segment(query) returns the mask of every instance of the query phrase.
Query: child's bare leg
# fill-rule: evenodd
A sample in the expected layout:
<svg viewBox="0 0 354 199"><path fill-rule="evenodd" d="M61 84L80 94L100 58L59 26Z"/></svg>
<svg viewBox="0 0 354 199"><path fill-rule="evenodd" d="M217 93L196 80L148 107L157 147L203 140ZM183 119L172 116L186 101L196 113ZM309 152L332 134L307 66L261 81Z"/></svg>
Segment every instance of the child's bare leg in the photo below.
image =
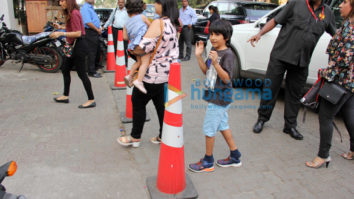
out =
<svg viewBox="0 0 354 199"><path fill-rule="evenodd" d="M137 56L137 61L138 59L140 64L141 63L139 67L138 76L138 78L137 79L133 81L134 86L139 89L142 93L146 94L147 92L142 81L144 76L145 76L146 70L147 69L146 62L146 55L142 56L141 58L141 56ZM145 63L145 67L144 65Z"/></svg>
<svg viewBox="0 0 354 199"><path fill-rule="evenodd" d="M221 132L224 138L230 149L230 155L228 158L224 159L217 160L216 164L221 167L231 167L229 166L236 167L240 167L242 164L240 159L241 155L235 144L234 140L232 136L230 128L229 129L221 131Z"/></svg>
<svg viewBox="0 0 354 199"><path fill-rule="evenodd" d="M225 130L221 131L222 134L224 138L230 149L230 151L233 151L237 149L237 147L235 143L230 129Z"/></svg>
<svg viewBox="0 0 354 199"><path fill-rule="evenodd" d="M132 86L133 78L133 76L138 69L141 64L141 60L140 56L136 56L137 61L133 64L129 74L124 77L125 83L127 85L130 87Z"/></svg>
<svg viewBox="0 0 354 199"><path fill-rule="evenodd" d="M142 63L141 62L141 57L140 56L136 56L136 60L137 58L136 62L132 65L131 71L130 69L130 74L129 74L132 78L134 74L138 69Z"/></svg>
<svg viewBox="0 0 354 199"><path fill-rule="evenodd" d="M215 136L213 137L205 136L206 138L206 154L207 156L211 156L213 155L213 151L215 140Z"/></svg>
<svg viewBox="0 0 354 199"><path fill-rule="evenodd" d="M149 66L150 54L146 54L142 56L141 57L141 63L138 74L138 78L137 78L141 83L143 79L147 70L148 66Z"/></svg>

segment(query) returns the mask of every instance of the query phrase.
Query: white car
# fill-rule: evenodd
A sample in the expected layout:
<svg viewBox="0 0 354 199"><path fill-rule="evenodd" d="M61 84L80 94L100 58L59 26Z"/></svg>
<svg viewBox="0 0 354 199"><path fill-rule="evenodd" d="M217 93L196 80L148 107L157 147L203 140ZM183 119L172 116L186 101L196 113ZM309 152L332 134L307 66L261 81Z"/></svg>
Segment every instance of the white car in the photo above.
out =
<svg viewBox="0 0 354 199"><path fill-rule="evenodd" d="M243 78L250 78L255 79L264 77L266 72L272 49L281 27L281 25L277 25L274 29L263 35L256 45L256 47L251 46L251 44L246 42L252 36L258 33L261 27L263 27L269 19L274 17L284 5L281 5L253 23L234 25L233 28L233 34L231 39L231 43L237 56L236 65L234 73L235 79L242 77ZM309 73L307 83L311 85L317 80L317 72L319 68L327 67L328 63L328 56L326 53L326 49L331 38L329 34L325 32L318 42L312 56L309 68ZM210 41L208 41L206 52L209 52L211 47Z"/></svg>

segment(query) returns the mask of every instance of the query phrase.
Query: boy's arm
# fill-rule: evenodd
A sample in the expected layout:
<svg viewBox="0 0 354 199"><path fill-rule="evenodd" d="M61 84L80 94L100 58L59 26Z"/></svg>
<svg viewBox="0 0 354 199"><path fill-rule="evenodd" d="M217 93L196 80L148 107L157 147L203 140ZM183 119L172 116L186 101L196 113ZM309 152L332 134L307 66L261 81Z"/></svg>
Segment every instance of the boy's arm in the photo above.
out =
<svg viewBox="0 0 354 199"><path fill-rule="evenodd" d="M222 68L218 62L218 55L216 51L211 51L209 54L209 56L211 59L215 69L216 69L217 74L222 81L226 84L228 84L230 80L230 77L228 73Z"/></svg>
<svg viewBox="0 0 354 199"><path fill-rule="evenodd" d="M200 68L204 74L206 74L207 68L207 67L202 57L202 54L204 50L204 42L202 41L200 41L196 43L195 54Z"/></svg>

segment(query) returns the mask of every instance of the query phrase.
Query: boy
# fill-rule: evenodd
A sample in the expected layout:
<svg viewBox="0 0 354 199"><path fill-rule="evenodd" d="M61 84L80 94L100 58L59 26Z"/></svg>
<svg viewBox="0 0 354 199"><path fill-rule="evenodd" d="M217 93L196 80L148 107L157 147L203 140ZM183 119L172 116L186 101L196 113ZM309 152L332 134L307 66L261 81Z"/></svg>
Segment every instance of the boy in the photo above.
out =
<svg viewBox="0 0 354 199"><path fill-rule="evenodd" d="M232 86L231 82L232 78L232 73L234 65L235 55L229 47L231 35L233 30L230 22L223 20L217 20L210 25L210 40L213 48L211 50L209 54L209 58L211 61L210 67L214 67L217 73L217 78L215 84L214 90L206 90L203 97L208 103L208 107L206 111L206 115L204 119L203 130L206 140L206 152L204 157L199 162L189 165L189 169L194 172L209 172L214 171L214 165L213 150L216 132L220 130L230 150L230 156L225 159L219 160L215 163L221 167L240 167L241 163L240 159L241 155L236 146L228 124L228 116L227 111L230 107L232 92ZM204 50L204 43L200 40L196 46L195 54L200 68L205 75L208 69L201 56Z"/></svg>

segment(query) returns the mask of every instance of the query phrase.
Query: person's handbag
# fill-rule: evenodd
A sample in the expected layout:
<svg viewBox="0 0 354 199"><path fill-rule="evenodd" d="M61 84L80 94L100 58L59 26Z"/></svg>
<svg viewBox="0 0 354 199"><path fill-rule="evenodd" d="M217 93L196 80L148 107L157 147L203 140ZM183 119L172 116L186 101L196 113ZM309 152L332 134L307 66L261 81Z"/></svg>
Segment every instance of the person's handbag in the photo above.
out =
<svg viewBox="0 0 354 199"><path fill-rule="evenodd" d="M72 45L67 43L65 43L62 47L63 54L68 58L70 58L72 56L74 47L75 47L76 41L76 39Z"/></svg>
<svg viewBox="0 0 354 199"><path fill-rule="evenodd" d="M335 105L339 102L342 97L346 94L346 90L342 87L332 82L328 82L326 80L323 86L320 90L319 92L319 96L320 96L324 99Z"/></svg>
<svg viewBox="0 0 354 199"><path fill-rule="evenodd" d="M210 22L209 20L208 22L205 28L204 27L204 32L205 34L209 34L209 30Z"/></svg>
<svg viewBox="0 0 354 199"><path fill-rule="evenodd" d="M150 57L149 62L148 66L149 65L150 66L159 46L161 39L162 41L163 31L163 25L164 23L162 19L160 19L160 24L161 34L154 50ZM138 69L133 75L133 80L136 80L138 76Z"/></svg>
<svg viewBox="0 0 354 199"><path fill-rule="evenodd" d="M313 110L317 111L318 110L319 100L319 92L321 88L322 88L325 81L324 80L324 79L319 77L318 79L312 87L308 91L300 100L300 101L305 107L310 109Z"/></svg>

